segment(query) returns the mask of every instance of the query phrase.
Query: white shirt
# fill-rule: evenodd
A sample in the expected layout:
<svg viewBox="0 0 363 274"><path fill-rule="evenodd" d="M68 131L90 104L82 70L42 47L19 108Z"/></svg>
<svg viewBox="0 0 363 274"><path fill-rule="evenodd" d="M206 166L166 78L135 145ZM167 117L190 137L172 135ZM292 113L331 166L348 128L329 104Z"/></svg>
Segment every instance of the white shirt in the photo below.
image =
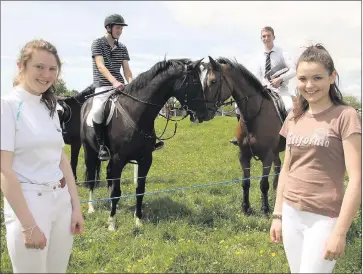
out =
<svg viewBox="0 0 363 274"><path fill-rule="evenodd" d="M294 62L292 58L289 54L278 47L275 46L271 49L272 53L270 54L271 64L271 70L277 66L282 67L286 67L290 70L281 76L283 81L278 88L273 87L269 81L264 77L265 73L266 55L264 51L259 57L258 60L258 64L257 75L256 75L263 85L274 91L283 95L289 96L295 94L290 94L288 88L289 79L293 78L296 74L296 70Z"/></svg>
<svg viewBox="0 0 363 274"><path fill-rule="evenodd" d="M32 94L20 87L15 87L9 95L1 98L1 150L14 152L13 161L13 168L20 182L24 182L40 184L52 183L60 180L64 176L59 166L61 158L62 149L64 145L59 119L57 113L51 118L48 110L44 103L40 101L41 97Z"/></svg>

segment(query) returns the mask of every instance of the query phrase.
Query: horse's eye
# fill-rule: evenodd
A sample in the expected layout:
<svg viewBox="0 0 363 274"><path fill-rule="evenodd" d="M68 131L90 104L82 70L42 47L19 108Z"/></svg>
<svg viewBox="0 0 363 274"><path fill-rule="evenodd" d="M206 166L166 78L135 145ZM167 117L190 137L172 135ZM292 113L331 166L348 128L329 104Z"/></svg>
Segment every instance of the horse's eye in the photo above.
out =
<svg viewBox="0 0 363 274"><path fill-rule="evenodd" d="M216 80L211 80L211 84L215 84L216 82Z"/></svg>

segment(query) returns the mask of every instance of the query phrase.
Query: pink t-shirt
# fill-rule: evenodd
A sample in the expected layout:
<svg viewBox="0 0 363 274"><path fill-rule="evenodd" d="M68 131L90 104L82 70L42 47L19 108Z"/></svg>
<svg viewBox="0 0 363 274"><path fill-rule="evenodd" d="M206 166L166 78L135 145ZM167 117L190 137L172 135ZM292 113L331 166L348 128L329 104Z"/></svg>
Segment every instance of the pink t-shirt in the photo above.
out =
<svg viewBox="0 0 363 274"><path fill-rule="evenodd" d="M326 110L317 114L310 114L306 112L302 117L295 122L292 118L294 113L290 112L280 132L280 134L286 138L287 145L291 155L288 167L288 174L284 189L284 201L290 205L297 209L311 212L322 215L333 217L338 217L344 195L344 177L346 169L342 141L354 133L361 134L361 123L360 118L355 109L349 106L335 105Z"/></svg>

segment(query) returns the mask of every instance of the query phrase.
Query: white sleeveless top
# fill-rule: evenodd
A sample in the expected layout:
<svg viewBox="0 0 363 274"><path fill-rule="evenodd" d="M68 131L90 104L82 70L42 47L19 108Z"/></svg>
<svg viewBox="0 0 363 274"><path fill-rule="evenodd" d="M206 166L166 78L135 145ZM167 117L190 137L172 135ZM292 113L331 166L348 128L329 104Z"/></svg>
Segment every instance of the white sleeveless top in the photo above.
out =
<svg viewBox="0 0 363 274"><path fill-rule="evenodd" d="M59 166L64 143L61 131L59 119L57 113L51 118L48 110L44 103L40 101L41 97L32 94L20 87L15 87L9 95L1 98L1 150L14 152L13 163L13 168L19 181L23 182L41 184L52 183L60 180L64 176Z"/></svg>

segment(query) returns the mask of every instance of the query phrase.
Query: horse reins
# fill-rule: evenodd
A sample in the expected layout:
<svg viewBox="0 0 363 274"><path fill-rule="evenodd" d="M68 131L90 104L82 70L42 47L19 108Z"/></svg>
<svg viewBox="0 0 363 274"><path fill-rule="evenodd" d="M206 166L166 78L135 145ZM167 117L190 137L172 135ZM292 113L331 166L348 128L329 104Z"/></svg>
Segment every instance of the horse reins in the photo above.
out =
<svg viewBox="0 0 363 274"><path fill-rule="evenodd" d="M249 97L256 96L256 94L250 95L251 96L246 95L243 97L237 100L232 100L226 103L221 102L222 92L222 78L223 78L232 94L233 92L233 88L231 88L229 84L222 71L223 70L218 70L220 73L220 80L219 87L218 87L216 95L217 95L218 99L217 101L206 101L206 103L213 103L214 105L217 109L222 106L231 105L233 104L231 103L237 103L243 100L247 100L244 104L245 107L244 110L245 111L241 110L241 114L242 114L240 119L243 123L246 129L248 145L252 156L256 161L260 160L259 157L254 154L252 148L250 141L249 133L247 123L249 123L253 121L260 113L262 109L263 105L263 99L262 97L261 103L259 109L256 114L252 117L248 119L246 113L247 115L247 104ZM241 129L243 130L242 125L242 123L238 123L241 125Z"/></svg>

